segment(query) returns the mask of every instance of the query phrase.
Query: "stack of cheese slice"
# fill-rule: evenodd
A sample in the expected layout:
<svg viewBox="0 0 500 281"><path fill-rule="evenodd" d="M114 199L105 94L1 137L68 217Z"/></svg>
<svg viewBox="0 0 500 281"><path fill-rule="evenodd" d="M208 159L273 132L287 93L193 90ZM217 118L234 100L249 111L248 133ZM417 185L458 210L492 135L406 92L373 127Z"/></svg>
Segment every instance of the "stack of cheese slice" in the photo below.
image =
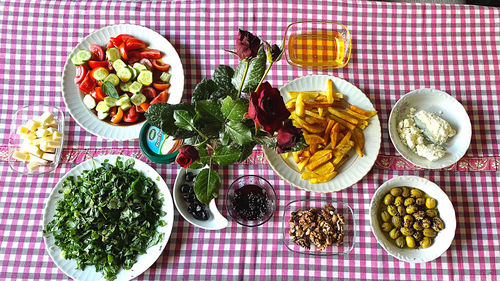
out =
<svg viewBox="0 0 500 281"><path fill-rule="evenodd" d="M12 156L15 159L22 161L28 162L27 167L31 172L39 166L48 164L56 160L56 149L60 148L62 140L62 133L58 131L58 122L54 119L54 115L50 112L44 112L41 116L29 121L18 128L17 133L22 138L22 143L18 151L15 151Z"/></svg>

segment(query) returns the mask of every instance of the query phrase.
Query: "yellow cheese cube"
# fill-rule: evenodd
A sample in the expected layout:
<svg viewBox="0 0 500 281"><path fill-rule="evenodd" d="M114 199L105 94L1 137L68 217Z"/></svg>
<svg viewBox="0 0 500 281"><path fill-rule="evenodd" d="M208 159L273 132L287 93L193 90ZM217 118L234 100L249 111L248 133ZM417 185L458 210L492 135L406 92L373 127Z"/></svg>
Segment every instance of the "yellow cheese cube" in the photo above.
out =
<svg viewBox="0 0 500 281"><path fill-rule="evenodd" d="M12 158L13 158L20 161L24 161L24 162L29 160L30 156L30 154L25 152L17 151L15 151L12 156Z"/></svg>
<svg viewBox="0 0 500 281"><path fill-rule="evenodd" d="M42 138L49 135L50 134L47 130L47 129L42 128L38 128L36 131L36 134L37 138Z"/></svg>
<svg viewBox="0 0 500 281"><path fill-rule="evenodd" d="M33 140L32 139L31 144L36 146L40 146L42 139L40 138L38 138Z"/></svg>
<svg viewBox="0 0 500 281"><path fill-rule="evenodd" d="M17 134L20 135L27 135L29 133L29 129L28 128L24 126L20 126L17 131Z"/></svg>
<svg viewBox="0 0 500 281"><path fill-rule="evenodd" d="M55 159L56 155L52 153L43 153L42 158L43 159L50 161L53 161L51 162L55 161Z"/></svg>
<svg viewBox="0 0 500 281"><path fill-rule="evenodd" d="M37 138L36 135L35 131L32 131L24 137L26 137L26 139L33 140Z"/></svg>
<svg viewBox="0 0 500 281"><path fill-rule="evenodd" d="M30 120L25 124L25 128L26 126L31 132L35 132L38 127L40 127L41 123L39 121L35 120Z"/></svg>
<svg viewBox="0 0 500 281"><path fill-rule="evenodd" d="M36 162L29 162L27 165L28 170L32 171L36 169L37 167L41 165L40 163L35 161Z"/></svg>
<svg viewBox="0 0 500 281"><path fill-rule="evenodd" d="M40 164L47 164L48 162L47 160L43 159L40 157L36 155L30 154L30 156L29 161L32 162L38 162Z"/></svg>
<svg viewBox="0 0 500 281"><path fill-rule="evenodd" d="M58 122L55 120L51 120L53 121L43 123L43 125L45 128L50 127L58 127Z"/></svg>
<svg viewBox="0 0 500 281"><path fill-rule="evenodd" d="M30 144L31 145L25 145L21 146L20 151L23 152L34 154L38 156L41 156L41 152L39 148L40 147L38 147L34 145Z"/></svg>
<svg viewBox="0 0 500 281"><path fill-rule="evenodd" d="M52 140L56 141L60 141L62 138L62 134L60 132L56 131L52 134Z"/></svg>
<svg viewBox="0 0 500 281"><path fill-rule="evenodd" d="M38 121L42 124L51 122L53 119L54 115L50 112L44 112L41 116L37 118L37 122Z"/></svg>

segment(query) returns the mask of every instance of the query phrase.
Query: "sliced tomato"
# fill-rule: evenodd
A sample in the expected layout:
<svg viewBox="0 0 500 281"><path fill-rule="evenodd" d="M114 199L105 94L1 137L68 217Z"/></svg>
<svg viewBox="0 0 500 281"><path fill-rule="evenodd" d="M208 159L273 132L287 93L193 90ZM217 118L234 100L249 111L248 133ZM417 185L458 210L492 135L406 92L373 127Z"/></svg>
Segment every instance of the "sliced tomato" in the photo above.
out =
<svg viewBox="0 0 500 281"><path fill-rule="evenodd" d="M150 60L146 58L142 58L139 62L142 64L146 65L147 66L151 69L153 68L153 66Z"/></svg>
<svg viewBox="0 0 500 281"><path fill-rule="evenodd" d="M146 102L141 104L140 105L139 107L143 110L141 111L146 112L148 109L150 105L148 102Z"/></svg>
<svg viewBox="0 0 500 281"><path fill-rule="evenodd" d="M137 121L139 117L139 115L137 114L135 106L132 106L126 111L123 117L123 121L127 122L128 123L132 123Z"/></svg>
<svg viewBox="0 0 500 281"><path fill-rule="evenodd" d="M120 122L124 116L123 110L119 107L114 107L118 109L115 110L116 113L112 116L111 121L112 123L116 124ZM133 108L132 106L131 108Z"/></svg>
<svg viewBox="0 0 500 281"><path fill-rule="evenodd" d="M129 51L127 52L128 58L128 62L129 64L133 64L140 61L142 58L141 54L140 56L140 51L135 51L135 50L133 51Z"/></svg>
<svg viewBox="0 0 500 281"><path fill-rule="evenodd" d="M119 48L120 44L121 45L122 42L123 41L117 38L111 37L110 40L111 43L114 47Z"/></svg>
<svg viewBox="0 0 500 281"><path fill-rule="evenodd" d="M163 55L162 54L159 50L153 49L149 49L145 50L140 52L142 53L140 53L143 58L154 59L158 59L162 58Z"/></svg>
<svg viewBox="0 0 500 281"><path fill-rule="evenodd" d="M80 90L86 93L88 93L93 90L96 86L96 82L95 81L91 76L92 71L89 71L81 83L79 87Z"/></svg>
<svg viewBox="0 0 500 281"><path fill-rule="evenodd" d="M165 103L167 102L169 97L169 93L166 91L162 91L159 95L150 102L150 105L157 103Z"/></svg>
<svg viewBox="0 0 500 281"><path fill-rule="evenodd" d="M103 101L106 96L105 94L100 87L97 87L93 90L92 90L90 94L97 102L102 101Z"/></svg>
<svg viewBox="0 0 500 281"><path fill-rule="evenodd" d="M135 38L133 36L126 34L121 34L117 36L116 39L120 40L124 42L125 42L131 38Z"/></svg>
<svg viewBox="0 0 500 281"><path fill-rule="evenodd" d="M103 67L108 68L108 61L100 61L91 60L87 62L89 63L88 64L91 69L94 69L99 67Z"/></svg>
<svg viewBox="0 0 500 281"><path fill-rule="evenodd" d="M153 83L153 87L157 90L161 91L165 91L165 90L169 89L171 84L169 83Z"/></svg>
<svg viewBox="0 0 500 281"><path fill-rule="evenodd" d="M109 111L109 115L110 117L114 117L117 113L117 106L113 106L115 107L111 107Z"/></svg>
<svg viewBox="0 0 500 281"><path fill-rule="evenodd" d="M148 45L143 41L139 39L135 38L130 38L126 43L126 49L129 50L141 50L147 48Z"/></svg>
<svg viewBox="0 0 500 281"><path fill-rule="evenodd" d="M109 49L114 47L114 46L111 41L109 41L106 47L106 49Z"/></svg>
<svg viewBox="0 0 500 281"><path fill-rule="evenodd" d="M105 59L105 55L104 51L101 46L100 46L96 44L92 44L89 46L89 50L92 56L92 58L90 59L97 61L102 61Z"/></svg>
<svg viewBox="0 0 500 281"><path fill-rule="evenodd" d="M141 93L146 96L146 97L151 99L156 97L157 95L157 94L156 90L152 87L148 86L141 88Z"/></svg>
<svg viewBox="0 0 500 281"><path fill-rule="evenodd" d="M74 81L76 84L80 84L84 79L87 73L87 70L85 66L83 65L81 65L76 67L76 72L75 76Z"/></svg>
<svg viewBox="0 0 500 281"><path fill-rule="evenodd" d="M170 69L170 65L168 64L164 64L160 61L155 59L151 61L153 62L152 63L154 67L155 68L160 71L168 71Z"/></svg>
<svg viewBox="0 0 500 281"><path fill-rule="evenodd" d="M119 47L119 51L122 58L127 61L128 59L127 50L126 52L125 46L125 42L122 42Z"/></svg>
<svg viewBox="0 0 500 281"><path fill-rule="evenodd" d="M114 69L111 61L107 60L106 59L107 64L107 68L109 71L113 71Z"/></svg>
<svg viewBox="0 0 500 281"><path fill-rule="evenodd" d="M139 113L144 113L145 112L142 108L141 106L135 106L136 108L136 112Z"/></svg>

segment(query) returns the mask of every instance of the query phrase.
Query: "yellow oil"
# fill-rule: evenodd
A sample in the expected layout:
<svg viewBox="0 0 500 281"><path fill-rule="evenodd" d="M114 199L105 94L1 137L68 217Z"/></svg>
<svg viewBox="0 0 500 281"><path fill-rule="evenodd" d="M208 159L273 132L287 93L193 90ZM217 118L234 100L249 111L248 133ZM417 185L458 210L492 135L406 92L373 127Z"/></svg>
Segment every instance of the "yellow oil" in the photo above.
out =
<svg viewBox="0 0 500 281"><path fill-rule="evenodd" d="M295 64L307 67L338 67L343 66L343 62L345 53L345 46L343 37L338 31L325 31L319 30L305 33L291 35L288 44L288 49L289 59Z"/></svg>

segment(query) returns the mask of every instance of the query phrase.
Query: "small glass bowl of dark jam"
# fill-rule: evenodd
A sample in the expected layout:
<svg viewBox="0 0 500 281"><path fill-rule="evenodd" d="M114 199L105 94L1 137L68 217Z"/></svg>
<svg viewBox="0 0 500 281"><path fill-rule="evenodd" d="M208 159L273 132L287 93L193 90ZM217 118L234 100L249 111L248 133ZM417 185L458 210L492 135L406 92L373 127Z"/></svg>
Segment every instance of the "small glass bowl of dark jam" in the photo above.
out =
<svg viewBox="0 0 500 281"><path fill-rule="evenodd" d="M226 195L226 206L229 214L238 224L245 226L253 227L261 225L267 222L273 215L276 209L277 197L273 186L265 179L259 176L253 175L241 176L233 182L229 188Z"/></svg>

